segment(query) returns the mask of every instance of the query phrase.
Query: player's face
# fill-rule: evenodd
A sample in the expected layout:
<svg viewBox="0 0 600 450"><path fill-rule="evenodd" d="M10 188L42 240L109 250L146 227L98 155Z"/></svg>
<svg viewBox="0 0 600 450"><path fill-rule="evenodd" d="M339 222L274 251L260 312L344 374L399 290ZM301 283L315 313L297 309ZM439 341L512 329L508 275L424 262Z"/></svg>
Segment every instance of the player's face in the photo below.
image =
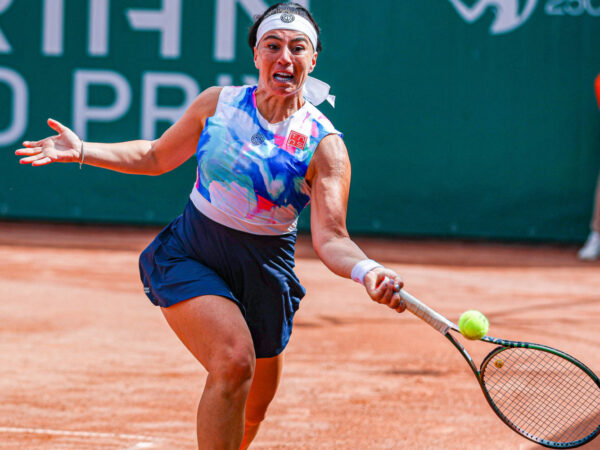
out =
<svg viewBox="0 0 600 450"><path fill-rule="evenodd" d="M312 45L307 36L300 32L291 30L271 30L265 34L254 50L255 65L259 71L259 86L270 91L276 95L288 96L300 92L308 74L314 69L318 55L313 49Z"/></svg>

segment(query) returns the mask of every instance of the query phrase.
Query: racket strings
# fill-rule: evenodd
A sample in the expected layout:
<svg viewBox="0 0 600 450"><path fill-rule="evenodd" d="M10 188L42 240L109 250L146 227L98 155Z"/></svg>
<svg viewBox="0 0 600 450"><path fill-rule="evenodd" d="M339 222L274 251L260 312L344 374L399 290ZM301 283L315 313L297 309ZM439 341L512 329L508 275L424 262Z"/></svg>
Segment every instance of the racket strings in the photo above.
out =
<svg viewBox="0 0 600 450"><path fill-rule="evenodd" d="M492 401L508 422L516 427L524 434L548 441L565 443L581 440L596 432L600 423L600 389L589 375L577 366L563 357L541 350L518 348L511 348L496 354L482 370L482 379Z"/></svg>
<svg viewBox="0 0 600 450"><path fill-rule="evenodd" d="M544 372L540 372L540 361L531 361L530 367L524 367L527 371L523 378L524 382L529 388L529 395L537 400L536 408L543 410L544 415L531 414L531 408L515 402L513 410L519 413L523 420L521 428L532 431L543 429L550 433L554 441L558 440L565 441L578 440L581 434L585 437L590 420L581 420L571 404L572 397L561 396L555 395L554 388L556 381L560 381L560 374L556 370ZM586 389L582 389L580 384L575 382L576 378L570 377L563 380L566 385L559 388L566 392L570 392L580 400L580 407L585 410L592 406L587 404ZM561 433L565 423L571 423L567 433ZM503 389L502 394L511 393L511 389ZM538 433L531 434L547 439L549 438ZM548 389L552 389L553 393L549 393ZM596 428L592 427L591 432ZM563 439L558 439L559 435ZM505 388L511 385L507 384Z"/></svg>
<svg viewBox="0 0 600 450"><path fill-rule="evenodd" d="M548 394L547 389L543 390L538 388L536 383L546 382L545 377L535 380L535 371L530 375L525 377L524 381L529 387L529 391L526 395L520 394L515 402L515 397L511 397L513 386L507 385L501 390L502 396L497 398L495 402L508 401L515 404L512 407L513 416L511 421L524 431L530 434L547 440L569 442L587 436L587 428L590 424L588 420L578 421L579 417L573 414L571 404L563 398ZM543 416L531 410L533 405L526 405L527 395L537 399L536 408L544 411ZM565 423L573 423L566 433L562 431ZM509 415L503 404L500 408ZM583 409L588 405L582 405ZM596 427L592 427L591 432Z"/></svg>

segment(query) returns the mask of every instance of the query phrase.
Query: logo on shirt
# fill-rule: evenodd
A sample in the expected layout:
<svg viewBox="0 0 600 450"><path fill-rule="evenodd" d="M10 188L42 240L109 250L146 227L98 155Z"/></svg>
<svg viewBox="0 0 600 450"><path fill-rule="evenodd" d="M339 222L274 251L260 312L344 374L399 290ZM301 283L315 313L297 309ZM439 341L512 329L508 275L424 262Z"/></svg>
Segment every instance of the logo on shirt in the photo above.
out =
<svg viewBox="0 0 600 450"><path fill-rule="evenodd" d="M287 141L287 145L302 150L304 150L306 145L307 140L307 136L306 136L295 131L291 131Z"/></svg>
<svg viewBox="0 0 600 450"><path fill-rule="evenodd" d="M263 143L265 141L265 137L262 133L258 132L251 137L251 143L255 145L259 145Z"/></svg>

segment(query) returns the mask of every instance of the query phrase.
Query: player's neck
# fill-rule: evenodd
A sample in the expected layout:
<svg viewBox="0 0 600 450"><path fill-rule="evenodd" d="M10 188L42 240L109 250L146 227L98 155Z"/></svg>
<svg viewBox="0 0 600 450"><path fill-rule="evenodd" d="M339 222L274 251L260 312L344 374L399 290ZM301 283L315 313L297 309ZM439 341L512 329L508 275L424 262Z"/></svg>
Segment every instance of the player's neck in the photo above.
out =
<svg viewBox="0 0 600 450"><path fill-rule="evenodd" d="M285 120L297 111L304 105L305 101L300 92L287 96L278 95L262 89L259 87L255 92L256 106L262 117L270 123L277 123Z"/></svg>

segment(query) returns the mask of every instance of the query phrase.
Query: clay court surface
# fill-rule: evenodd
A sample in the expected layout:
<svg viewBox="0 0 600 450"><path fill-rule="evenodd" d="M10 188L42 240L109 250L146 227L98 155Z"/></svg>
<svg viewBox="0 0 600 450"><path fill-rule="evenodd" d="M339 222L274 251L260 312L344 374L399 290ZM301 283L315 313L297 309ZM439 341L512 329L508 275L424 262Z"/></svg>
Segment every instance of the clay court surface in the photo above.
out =
<svg viewBox="0 0 600 450"><path fill-rule="evenodd" d="M195 409L207 374L170 331L159 310L145 298L138 278L137 259L139 251L151 240L157 229L110 228L14 223L0 223L0 449L195 449ZM401 315L370 301L359 285L332 275L315 257L307 237L299 238L297 272L308 292L296 317L294 333L288 347L282 384L253 448L266 449L541 449L513 432L498 420L486 403L473 376L459 354L444 337L407 312ZM491 321L490 335L549 344L574 355L600 374L600 263L580 263L575 259L576 247L358 239L370 256L395 268L406 280L406 289L455 321L465 309L480 309ZM492 348L489 344L467 343L477 361ZM600 448L600 438L583 448Z"/></svg>

